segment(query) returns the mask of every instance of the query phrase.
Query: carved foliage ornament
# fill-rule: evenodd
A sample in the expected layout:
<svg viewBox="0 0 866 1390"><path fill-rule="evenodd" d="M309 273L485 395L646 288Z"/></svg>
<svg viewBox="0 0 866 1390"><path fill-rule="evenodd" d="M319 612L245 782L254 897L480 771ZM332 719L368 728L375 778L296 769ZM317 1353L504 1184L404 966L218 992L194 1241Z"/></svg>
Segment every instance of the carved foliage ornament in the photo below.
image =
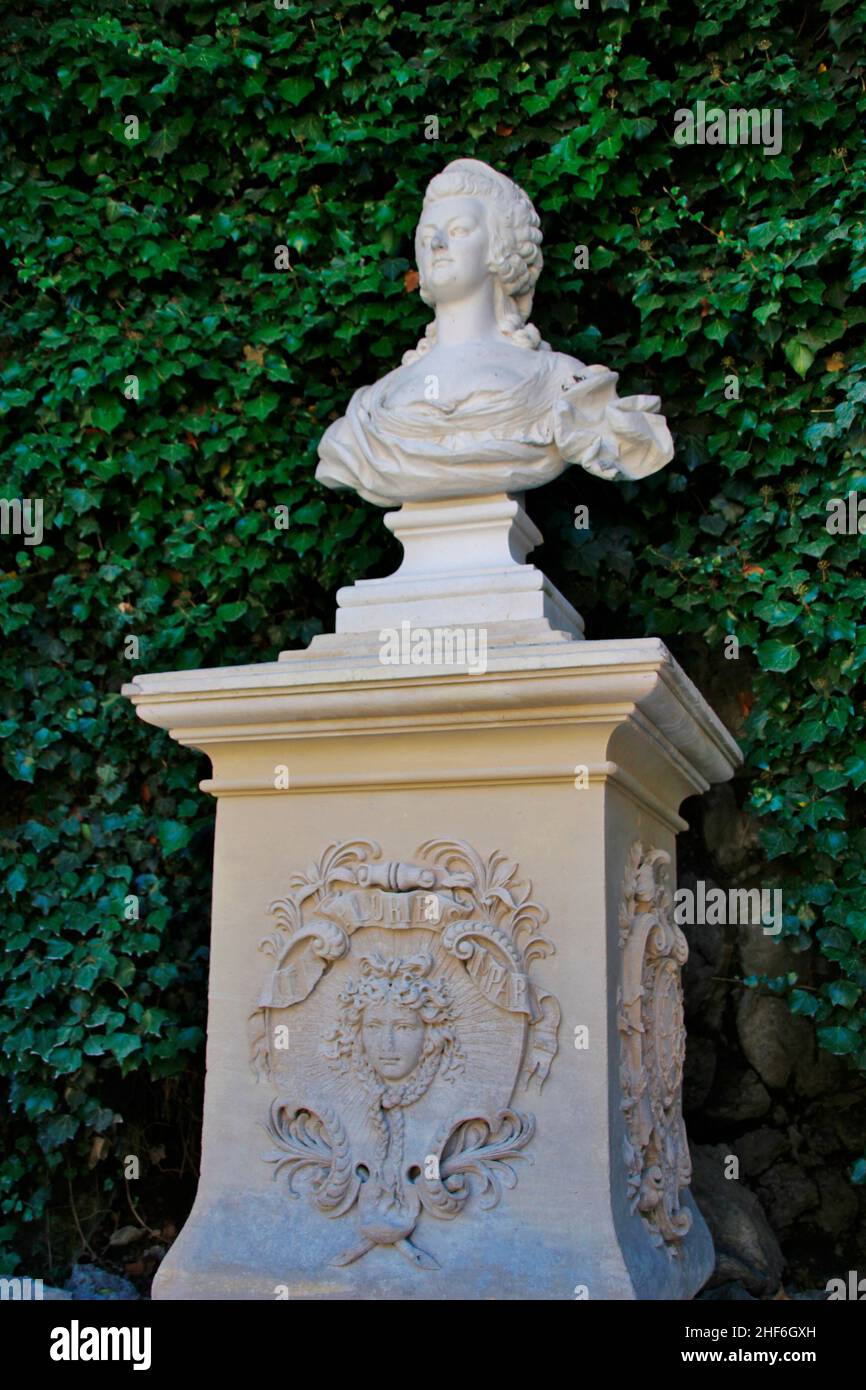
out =
<svg viewBox="0 0 866 1390"><path fill-rule="evenodd" d="M631 1208L639 1211L655 1243L674 1257L693 1220L689 1211L680 1205L680 1195L691 1179L691 1165L681 1106L681 1096L685 1043L680 969L689 955L685 937L673 920L670 880L671 858L664 850L645 850L637 841L628 855L619 919L622 974L618 997L618 1023L621 1039L620 1074L626 1130L624 1151Z"/></svg>
<svg viewBox="0 0 866 1390"><path fill-rule="evenodd" d="M530 978L530 965L554 949L540 929L547 915L518 879L517 866L497 852L484 859L464 842L432 839L419 847L414 863L382 860L378 844L362 840L329 845L318 863L291 878L289 894L270 905L278 926L260 945L274 960L252 1018L252 1068L279 1089L265 1126L274 1147L266 1157L294 1197L304 1195L322 1214L337 1218L356 1211L357 1237L333 1261L349 1265L377 1246L392 1246L418 1268L438 1268L437 1260L411 1240L422 1211L442 1220L455 1219L473 1196L482 1208L494 1206L517 1179L511 1163L524 1156L534 1133L534 1118L511 1107L514 1092L534 1079L541 1087L556 1053L560 1011L557 1001ZM320 1006L298 1030L304 1040L316 1033L316 1053L283 1071L274 1040L276 1022L291 1018L318 989ZM316 1092L315 1102L297 1093L304 1084Z"/></svg>

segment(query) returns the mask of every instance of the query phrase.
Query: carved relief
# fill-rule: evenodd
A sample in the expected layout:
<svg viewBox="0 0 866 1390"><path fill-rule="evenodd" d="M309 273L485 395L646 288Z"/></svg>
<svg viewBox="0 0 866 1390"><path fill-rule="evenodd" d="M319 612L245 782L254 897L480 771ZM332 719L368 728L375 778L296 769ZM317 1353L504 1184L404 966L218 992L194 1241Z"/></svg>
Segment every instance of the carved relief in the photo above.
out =
<svg viewBox="0 0 866 1390"><path fill-rule="evenodd" d="M251 1020L253 1071L279 1088L265 1127L274 1147L266 1157L294 1197L303 1195L325 1216L355 1214L357 1234L333 1263L350 1264L378 1246L392 1246L419 1269L438 1268L438 1262L412 1239L422 1211L442 1220L455 1219L472 1198L483 1208L493 1207L517 1179L512 1163L526 1155L535 1119L511 1106L514 1091L534 1080L542 1086L556 1053L560 1011L557 1001L530 978L530 965L554 949L541 930L547 916L518 878L517 866L497 852L484 859L463 842L430 839L417 850L417 862L383 861L374 841L329 845L318 863L289 879L290 893L270 906L278 927L261 945L274 960ZM283 1052L274 1042L278 1026L288 1030L289 1048Z"/></svg>
<svg viewBox="0 0 866 1390"><path fill-rule="evenodd" d="M626 1129L624 1151L631 1208L639 1211L656 1245L663 1246L672 1257L680 1254L679 1243L692 1225L691 1213L680 1205L680 1195L691 1179L691 1165L681 1106L681 1096L685 1043L680 969L689 955L685 937L673 920L669 854L634 843L628 857L620 913L621 982L617 1000L621 1050L620 1073Z"/></svg>

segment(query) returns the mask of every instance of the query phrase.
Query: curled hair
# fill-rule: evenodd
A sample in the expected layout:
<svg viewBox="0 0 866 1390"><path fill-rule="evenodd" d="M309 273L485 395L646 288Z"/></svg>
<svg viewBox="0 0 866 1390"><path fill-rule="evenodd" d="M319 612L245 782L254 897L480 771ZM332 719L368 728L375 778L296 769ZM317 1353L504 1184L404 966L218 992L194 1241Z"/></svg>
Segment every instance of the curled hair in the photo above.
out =
<svg viewBox="0 0 866 1390"><path fill-rule="evenodd" d="M538 215L527 194L503 174L474 159L457 159L431 180L425 192L424 206L451 196L474 196L483 201L487 209L491 259L488 267L496 280L496 317L499 330L513 345L534 349L550 350L535 326L529 322L535 284L544 265L541 250L542 234ZM436 343L436 321L429 324L415 349L404 354L402 361L405 366L426 354ZM426 304L433 302L422 279L419 293Z"/></svg>

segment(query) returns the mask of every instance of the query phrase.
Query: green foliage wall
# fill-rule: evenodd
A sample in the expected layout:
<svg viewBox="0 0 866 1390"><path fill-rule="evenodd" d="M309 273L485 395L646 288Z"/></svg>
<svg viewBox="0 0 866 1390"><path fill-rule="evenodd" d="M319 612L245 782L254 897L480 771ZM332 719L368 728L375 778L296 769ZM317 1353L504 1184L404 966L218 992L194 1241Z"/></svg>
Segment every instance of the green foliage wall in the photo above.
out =
<svg viewBox="0 0 866 1390"><path fill-rule="evenodd" d="M0 1234L13 1252L72 1181L94 1184L109 1209L141 1117L155 1116L182 1074L200 1068L212 807L196 789L203 761L137 721L118 688L137 671L268 659L329 623L336 584L388 568L391 555L378 512L348 495L327 495L313 481L316 440L356 387L396 364L429 318L412 286L412 232L425 182L450 158L471 153L509 172L532 196L543 219L546 264L532 317L555 348L620 369L622 392L657 391L676 437L676 461L639 487L608 485L575 470L529 502L548 539L539 560L583 611L590 636L659 633L707 687L723 686L748 761L744 800L764 836L764 885L785 885L785 936L806 948L802 976L773 981L832 1051L866 1069L866 834L854 807L866 776L862 540L826 531L827 501L863 486L864 312L855 295L865 279L862 5L738 0L590 0L586 10L569 3L301 4L44 1L6 10L1 58L2 389L0 498L43 498L45 537L36 547L2 535L2 790L3 954L0 958L0 1067L9 1101L0 1160ZM674 113L697 103L783 111L784 147L676 145ZM590 506L590 531L571 525L577 502ZM274 527L274 507L290 508L289 530ZM140 922L125 920L129 894L140 899ZM589 270L574 268L575 246L588 246ZM739 660L725 660L725 636L740 640ZM274 269L279 244L289 247L289 269ZM139 660L124 657L129 634L140 640Z"/></svg>

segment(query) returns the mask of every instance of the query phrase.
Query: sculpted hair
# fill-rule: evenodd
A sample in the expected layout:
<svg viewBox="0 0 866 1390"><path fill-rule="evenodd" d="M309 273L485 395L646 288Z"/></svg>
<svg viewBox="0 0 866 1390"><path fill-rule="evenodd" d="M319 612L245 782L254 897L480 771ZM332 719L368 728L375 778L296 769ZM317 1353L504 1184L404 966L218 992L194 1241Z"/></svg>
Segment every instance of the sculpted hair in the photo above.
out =
<svg viewBox="0 0 866 1390"><path fill-rule="evenodd" d="M536 282L543 266L541 249L542 237L539 217L529 197L512 180L474 159L457 159L432 179L425 192L424 206L451 196L475 196L486 204L490 237L490 269L496 281L496 316L499 329L512 344L530 349L550 350L549 344L542 340L538 329L528 321ZM436 344L436 321L429 324L415 349L404 354L402 361L406 365L416 360ZM419 289L422 299L429 305L432 301L422 279Z"/></svg>
<svg viewBox="0 0 866 1390"><path fill-rule="evenodd" d="M361 975L359 980L350 979L338 997L341 1008L341 1016L335 1029L325 1040L323 1053L342 1070L353 1067L365 1086L377 1095L386 1108L408 1104L425 1092L438 1072L448 1079L462 1067L463 1058L457 1041L453 1009L445 981L427 979L433 963L432 955L424 953L412 957L385 959L376 953L361 957ZM426 1025L423 1051L416 1073L401 1084L389 1087L377 1079L365 1055L361 1033L365 1009L390 1001L417 1012Z"/></svg>

